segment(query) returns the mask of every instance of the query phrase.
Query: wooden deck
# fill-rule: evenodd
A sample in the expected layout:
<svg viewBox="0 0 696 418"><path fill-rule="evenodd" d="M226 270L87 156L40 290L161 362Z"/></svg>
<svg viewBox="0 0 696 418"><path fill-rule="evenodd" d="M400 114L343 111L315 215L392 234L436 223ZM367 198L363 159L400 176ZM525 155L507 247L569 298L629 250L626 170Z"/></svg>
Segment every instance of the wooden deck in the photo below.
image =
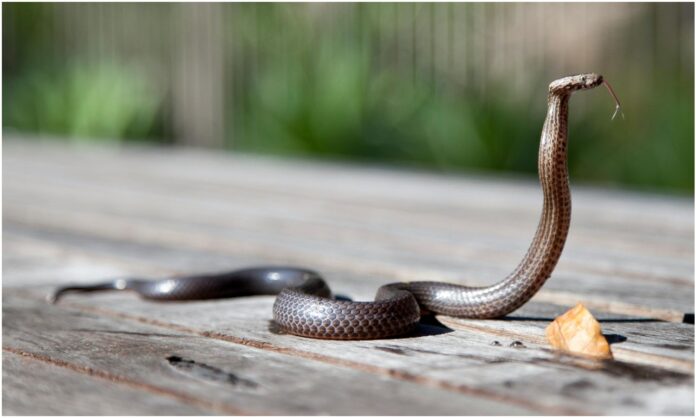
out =
<svg viewBox="0 0 696 418"><path fill-rule="evenodd" d="M466 320L438 317L441 324L423 324L415 336L385 340L346 342L313 340L271 333L269 326L273 296L189 303L153 303L120 293L69 296L55 307L43 299L56 284L134 275L158 277L172 274L223 270L268 263L305 265L323 272L336 293L370 301L380 284L402 280L442 280L474 285L491 283L507 274L522 256L534 233L541 206L541 194L534 179L451 176L223 154L196 150L136 148L68 148L64 144L4 138L3 153L3 414L666 414L694 414L694 327L682 319L694 311L694 208L692 200L574 186L573 219L567 247L552 278L531 302L504 320ZM545 343L543 329L551 320L581 300L596 315L611 343L616 360L603 363L557 354Z"/></svg>

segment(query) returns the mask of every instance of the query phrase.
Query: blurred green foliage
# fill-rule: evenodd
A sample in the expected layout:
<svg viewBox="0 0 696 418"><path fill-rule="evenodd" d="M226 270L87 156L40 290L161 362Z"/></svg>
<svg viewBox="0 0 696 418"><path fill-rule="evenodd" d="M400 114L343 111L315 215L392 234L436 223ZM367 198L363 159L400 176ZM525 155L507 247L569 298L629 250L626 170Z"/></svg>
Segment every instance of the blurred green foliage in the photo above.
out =
<svg viewBox="0 0 696 418"><path fill-rule="evenodd" d="M21 131L64 136L76 140L114 140L145 137L154 129L157 112L160 105L158 94L140 72L131 70L126 67L113 64L101 63L97 66L72 65L66 68L58 68L56 72L48 73L38 70L16 78L13 82L12 96L5 101L3 118L9 126Z"/></svg>
<svg viewBox="0 0 696 418"><path fill-rule="evenodd" d="M296 46L291 50L283 50L281 45L269 56L282 57L282 62L268 62L256 75L250 87L250 103L235 138L235 146L245 150L284 155L321 156L339 159L398 164L438 170L515 171L535 175L538 143L546 109L545 88L551 80L539 74L532 78L533 88L530 96L511 95L505 83L489 84L486 95L446 79L436 84L427 77L412 77L408 72L375 64L373 51L358 44L329 38L317 44L302 42L302 37L316 35L306 21L294 20L284 36L297 36L286 41ZM571 100L569 170L574 181L682 193L694 193L694 124L693 73L685 78L674 77L674 66L651 65L654 72L647 80L645 72L630 71L630 64L641 57L628 55L625 74L607 74L622 100L626 117L611 120L615 102L603 88L577 95ZM632 23L637 26L645 25L653 17L645 16ZM276 27L278 15L266 17Z"/></svg>
<svg viewBox="0 0 696 418"><path fill-rule="evenodd" d="M225 100L234 104L226 109L228 147L237 150L405 165L436 170L514 171L535 175L538 142L546 106L545 88L551 80L549 74L538 72L529 77L529 94L510 94L510 85L491 79L482 94L480 87L458 82L456 75L440 73L416 74L400 62L385 65L373 37L395 32L371 4L358 7L359 19L345 19L322 25L300 13L297 5L237 5L228 18L237 24L225 36L235 41L232 64L225 70L237 77ZM682 57L684 48L663 48L655 43L650 51L644 47L655 34L634 38L655 22L656 5L616 32L624 33L615 49L606 52L608 73L603 71L623 101L626 119L610 120L614 104L607 93L599 90L576 95L571 102L569 168L573 181L692 194L694 185L694 147L693 56ZM42 24L50 20L57 6L3 5L4 44L10 35L18 37L12 45L4 45L3 128L77 138L141 139L169 143L171 135L171 95L134 59L89 61L75 52L75 56L52 58L41 55L56 42L42 32ZM693 46L693 15L688 40L681 40ZM624 53L616 58L616 48Z"/></svg>
<svg viewBox="0 0 696 418"><path fill-rule="evenodd" d="M337 54L346 61L329 58L308 62L298 62L287 87L287 80L272 73L262 75L256 87L252 107L258 110L249 119L238 145L241 149L275 153L390 162L428 168L536 172L536 154L546 106L544 90L527 100L506 98L503 86L490 95L501 99L484 102L470 98L465 94L433 93L428 85L383 74L375 76L359 58L346 54ZM619 117L612 121L613 101L603 89L576 95L571 102L569 169L573 178L591 182L687 192L693 191L694 158L694 108L692 98L666 77L653 87L657 91L633 92L643 97L625 102L632 105L624 108L626 119ZM588 107L579 117L571 110L579 106ZM539 81L538 86L546 86L545 81Z"/></svg>
<svg viewBox="0 0 696 418"><path fill-rule="evenodd" d="M284 154L313 155L369 161L391 161L424 167L484 169L534 170L536 166L535 156L543 113L543 92L538 120L528 120L518 108L505 100L489 103L468 99L466 95L451 94L446 91L435 93L428 83L400 78L398 74L372 71L368 57L349 50L337 52L328 46L309 59L291 59L290 78L274 73L278 67L269 66L269 72L261 74L255 87L251 106L257 109L242 135L241 148ZM528 140L533 147L524 145ZM533 135L526 135L532 129Z"/></svg>

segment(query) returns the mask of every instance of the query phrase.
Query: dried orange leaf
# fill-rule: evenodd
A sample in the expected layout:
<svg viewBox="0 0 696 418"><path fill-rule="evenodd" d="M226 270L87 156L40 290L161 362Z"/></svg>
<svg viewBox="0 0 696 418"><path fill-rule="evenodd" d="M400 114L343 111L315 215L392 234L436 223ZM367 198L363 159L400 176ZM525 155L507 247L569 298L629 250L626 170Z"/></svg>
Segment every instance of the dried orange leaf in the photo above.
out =
<svg viewBox="0 0 696 418"><path fill-rule="evenodd" d="M554 348L571 353L600 358L612 358L611 349L606 339L602 334L600 324L582 304L577 304L576 306L555 319L546 329L546 335L547 339Z"/></svg>

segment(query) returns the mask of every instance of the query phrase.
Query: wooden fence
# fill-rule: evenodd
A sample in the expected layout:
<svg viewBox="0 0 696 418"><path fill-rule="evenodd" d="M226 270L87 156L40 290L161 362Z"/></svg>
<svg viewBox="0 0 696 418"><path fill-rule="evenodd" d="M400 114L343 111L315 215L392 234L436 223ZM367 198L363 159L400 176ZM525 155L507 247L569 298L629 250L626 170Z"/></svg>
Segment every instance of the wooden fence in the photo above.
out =
<svg viewBox="0 0 696 418"><path fill-rule="evenodd" d="M252 82L266 66L283 66L295 58L297 49L311 52L315 46L327 41L369 54L372 71L392 71L429 82L433 89L465 88L485 100L487 87L504 82L512 95L528 94L528 82L535 77L549 79L562 74L598 69L614 77L631 77L631 73L641 73L633 78L633 84L648 82L664 69L686 80L693 77L693 4L599 3L506 3L276 4L201 4L65 3L27 6L17 4L4 6L4 66L6 77L23 70L28 55L38 65L75 60L87 62L118 62L139 67L164 93L165 107L164 122L166 134L183 143L216 147L231 143L236 114L245 112ZM23 6L35 8L33 22L19 19ZM30 36L32 51L23 51ZM29 36L25 26L34 24Z"/></svg>

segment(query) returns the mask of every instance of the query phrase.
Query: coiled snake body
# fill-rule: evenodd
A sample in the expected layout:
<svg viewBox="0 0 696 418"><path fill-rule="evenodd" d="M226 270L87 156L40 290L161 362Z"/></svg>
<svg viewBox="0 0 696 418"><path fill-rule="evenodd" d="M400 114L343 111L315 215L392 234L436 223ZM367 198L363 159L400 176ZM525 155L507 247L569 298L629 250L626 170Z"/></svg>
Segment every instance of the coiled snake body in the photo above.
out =
<svg viewBox="0 0 696 418"><path fill-rule="evenodd" d="M189 276L158 280L122 279L91 286L70 286L59 288L51 297L56 302L64 293L109 290L133 290L146 299L173 301L209 299L264 294L278 294L273 307L273 319L283 331L304 337L338 339L365 339L382 338L404 334L415 328L423 311L467 318L498 318L506 315L523 305L537 292L551 274L562 252L569 228L571 213L571 202L567 170L567 137L568 103L572 93L606 84L615 99L614 93L599 74L585 74L562 78L551 83L549 87L547 116L542 131L538 157L538 171L543 193L543 210L536 232L527 252L517 267L503 281L487 287L469 287L453 284L424 281L388 284L379 288L374 302L357 302L332 299L330 289L318 273L308 269L289 267L259 267L218 274Z"/></svg>

